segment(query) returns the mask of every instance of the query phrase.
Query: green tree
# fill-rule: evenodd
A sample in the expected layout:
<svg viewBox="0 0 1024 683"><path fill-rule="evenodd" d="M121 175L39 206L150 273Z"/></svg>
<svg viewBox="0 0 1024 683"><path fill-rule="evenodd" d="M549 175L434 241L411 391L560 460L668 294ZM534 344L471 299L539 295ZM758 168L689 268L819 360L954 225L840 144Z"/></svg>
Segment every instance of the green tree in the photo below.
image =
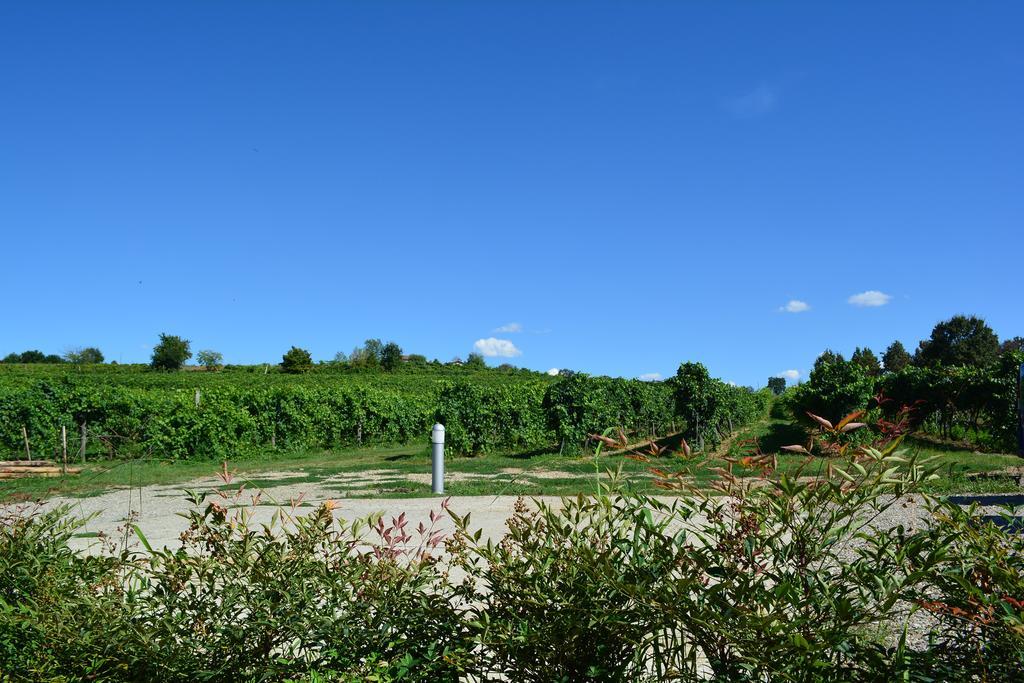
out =
<svg viewBox="0 0 1024 683"><path fill-rule="evenodd" d="M382 347L380 357L380 363L382 368L386 371L393 371L401 365L403 352L401 347L393 341L390 341Z"/></svg>
<svg viewBox="0 0 1024 683"><path fill-rule="evenodd" d="M158 344L153 349L150 366L154 369L171 371L180 369L185 362L192 357L190 346L190 341L178 336L161 333Z"/></svg>
<svg viewBox="0 0 1024 683"><path fill-rule="evenodd" d="M223 365L223 357L221 353L211 350L202 350L197 353L198 363L209 371L216 371Z"/></svg>
<svg viewBox="0 0 1024 683"><path fill-rule="evenodd" d="M308 372L312 367L312 358L309 351L292 345L290 350L283 355L282 360L281 367L284 372L291 374L298 374Z"/></svg>
<svg viewBox="0 0 1024 683"><path fill-rule="evenodd" d="M1017 336L1004 341L1000 346L1000 355L1002 356L1014 352L1024 352L1024 337Z"/></svg>
<svg viewBox="0 0 1024 683"><path fill-rule="evenodd" d="M483 355L475 352L469 354L468 358L464 365L467 368L474 370L481 370L486 369L487 365Z"/></svg>
<svg viewBox="0 0 1024 683"><path fill-rule="evenodd" d="M104 357L102 353L98 348L92 347L71 349L66 353L64 358L66 362L77 364L100 364L104 362Z"/></svg>
<svg viewBox="0 0 1024 683"><path fill-rule="evenodd" d="M815 361L812 372L827 365L833 365L839 363L846 363L845 359L841 354L834 352L830 349L826 349Z"/></svg>
<svg viewBox="0 0 1024 683"><path fill-rule="evenodd" d="M896 340L887 348L883 356L884 369L888 372L899 372L911 364L912 358L900 341Z"/></svg>
<svg viewBox="0 0 1024 683"><path fill-rule="evenodd" d="M830 356L819 358L806 383L798 387L790 403L798 420L807 423L805 410L832 421L837 421L854 410L865 408L873 394L874 382L857 363L844 361L837 353Z"/></svg>
<svg viewBox="0 0 1024 683"><path fill-rule="evenodd" d="M915 358L915 363L923 367L956 366L985 367L994 363L999 355L999 343L997 335L982 319L976 316L958 315L936 324L929 339L920 342Z"/></svg>
<svg viewBox="0 0 1024 683"><path fill-rule="evenodd" d="M28 364L44 363L47 362L47 356L43 352L36 350L28 350L21 353L18 362Z"/></svg>
<svg viewBox="0 0 1024 683"><path fill-rule="evenodd" d="M877 357L871 349L866 347L863 349L857 346L851 358L851 362L861 367L868 376L878 376L881 372L881 366Z"/></svg>
<svg viewBox="0 0 1024 683"><path fill-rule="evenodd" d="M20 363L21 359L20 354L12 352L3 358L2 362L9 364L16 363Z"/></svg>
<svg viewBox="0 0 1024 683"><path fill-rule="evenodd" d="M349 359L350 364L356 367L376 368L380 366L383 344L380 339L369 339L365 341L363 346L357 346L352 352Z"/></svg>
<svg viewBox="0 0 1024 683"><path fill-rule="evenodd" d="M786 388L786 381L784 377L776 377L778 376L768 378L768 389L775 395L780 395L784 393Z"/></svg>

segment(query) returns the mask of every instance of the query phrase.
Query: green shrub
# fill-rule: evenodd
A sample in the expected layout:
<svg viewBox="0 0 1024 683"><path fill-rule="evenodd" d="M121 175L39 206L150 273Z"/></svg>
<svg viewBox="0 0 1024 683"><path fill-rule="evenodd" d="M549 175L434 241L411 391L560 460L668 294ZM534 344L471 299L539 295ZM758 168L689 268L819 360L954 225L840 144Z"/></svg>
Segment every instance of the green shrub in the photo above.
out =
<svg viewBox="0 0 1024 683"><path fill-rule="evenodd" d="M62 511L5 510L0 526L0 672L17 681L446 681L475 680L560 681L854 681L1017 680L1024 658L1024 537L1005 532L948 503L929 501L928 516L910 526L881 522L933 475L931 465L900 450L898 439L883 448L846 449L816 475L778 473L770 456L752 455L735 462L761 473L756 484L721 468L707 487L709 456L657 462L661 487L683 494L673 502L617 492L616 485L554 505L518 503L504 540L484 540L466 516L450 513L456 531L448 537L432 524L414 529L404 515L387 522L377 517L351 524L335 520L329 503L302 517L282 509L268 525L256 524L241 491L189 496L193 504L180 550L147 550L82 556L67 547L77 527Z"/></svg>

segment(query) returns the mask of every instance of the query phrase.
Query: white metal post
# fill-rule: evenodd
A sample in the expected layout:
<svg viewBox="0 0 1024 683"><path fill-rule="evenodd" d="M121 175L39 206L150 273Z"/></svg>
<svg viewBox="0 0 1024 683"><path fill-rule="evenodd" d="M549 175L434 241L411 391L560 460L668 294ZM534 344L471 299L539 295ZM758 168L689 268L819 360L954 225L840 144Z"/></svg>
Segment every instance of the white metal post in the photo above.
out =
<svg viewBox="0 0 1024 683"><path fill-rule="evenodd" d="M431 435L432 451L432 490L434 494L444 494L444 451L445 429L442 424L438 423L433 426Z"/></svg>

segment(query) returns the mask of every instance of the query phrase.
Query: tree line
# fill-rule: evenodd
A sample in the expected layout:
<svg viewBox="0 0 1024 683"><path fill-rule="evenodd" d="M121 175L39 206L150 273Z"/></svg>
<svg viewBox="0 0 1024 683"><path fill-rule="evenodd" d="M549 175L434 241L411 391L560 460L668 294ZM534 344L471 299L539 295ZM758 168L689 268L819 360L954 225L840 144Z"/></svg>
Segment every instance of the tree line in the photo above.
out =
<svg viewBox="0 0 1024 683"><path fill-rule="evenodd" d="M1020 336L1002 341L980 317L959 315L935 325L929 337L920 341L913 356L897 341L889 346L880 362L870 349L858 347L848 361L842 354L827 349L816 361L807 382L787 392L784 401L797 420L808 423L807 411L832 420L856 410L868 410L885 420L904 420L912 427L946 439L967 440L978 447L994 450L1016 450L1018 418L1017 408L1020 368L1024 360L1024 341Z"/></svg>
<svg viewBox="0 0 1024 683"><path fill-rule="evenodd" d="M372 338L357 346L349 353L339 351L328 364L333 366L362 369L393 371L404 365L412 367L424 367L428 365L442 365L437 359L430 361L422 354L405 354L401 346L393 341L384 342L377 338ZM158 342L153 349L149 365L152 369L162 371L180 371L194 356L198 365L209 371L217 371L224 367L223 353L210 349L203 349L193 354L191 341L178 335L160 333ZM27 350L21 353L13 352L0 359L0 363L13 364L101 364L105 362L104 354L97 347L74 348L62 355L46 354L38 350ZM302 347L292 346L282 357L279 367L282 371L292 374L299 374L310 371L315 364L310 352ZM460 358L453 359L452 364L464 366L470 369L487 369L486 361L482 355L474 352L464 361Z"/></svg>

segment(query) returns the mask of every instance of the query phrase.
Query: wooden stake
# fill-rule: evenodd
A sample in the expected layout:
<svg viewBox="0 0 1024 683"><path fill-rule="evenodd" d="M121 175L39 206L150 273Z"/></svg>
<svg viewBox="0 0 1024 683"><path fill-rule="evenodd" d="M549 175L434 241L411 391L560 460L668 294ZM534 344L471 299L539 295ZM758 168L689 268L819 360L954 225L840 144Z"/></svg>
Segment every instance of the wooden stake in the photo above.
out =
<svg viewBox="0 0 1024 683"><path fill-rule="evenodd" d="M26 455L26 460L31 460L31 452L28 434L26 426L22 424L22 432L23 436Z"/></svg>
<svg viewBox="0 0 1024 683"><path fill-rule="evenodd" d="M195 406L198 407L200 406L201 394L200 389L197 388L195 391Z"/></svg>
<svg viewBox="0 0 1024 683"><path fill-rule="evenodd" d="M83 465L86 461L87 435L87 424L84 420L80 426L80 458Z"/></svg>
<svg viewBox="0 0 1024 683"><path fill-rule="evenodd" d="M66 428L63 424L61 427L62 459L62 463L63 473L67 474L67 437Z"/></svg>

